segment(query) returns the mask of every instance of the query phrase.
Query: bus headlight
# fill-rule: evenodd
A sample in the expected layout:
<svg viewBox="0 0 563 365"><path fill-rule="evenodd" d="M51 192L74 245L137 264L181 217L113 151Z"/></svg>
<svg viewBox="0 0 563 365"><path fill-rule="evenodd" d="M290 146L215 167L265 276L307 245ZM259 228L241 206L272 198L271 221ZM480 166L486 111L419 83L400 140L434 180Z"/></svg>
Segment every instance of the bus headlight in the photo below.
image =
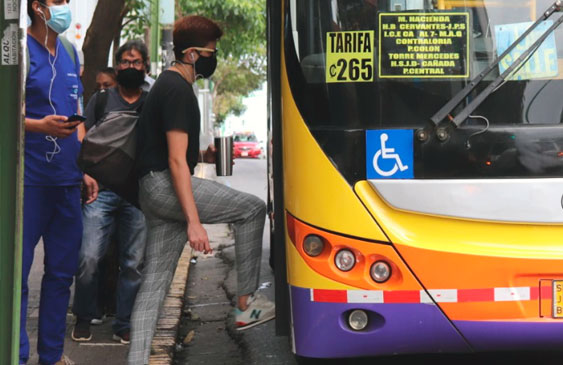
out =
<svg viewBox="0 0 563 365"><path fill-rule="evenodd" d="M319 256L322 252L324 248L324 243L321 237L320 237L316 235L310 235L305 238L303 245L303 248L306 254L312 257L314 257Z"/></svg>
<svg viewBox="0 0 563 365"><path fill-rule="evenodd" d="M342 249L336 254L335 259L335 264L339 270L343 271L347 271L351 270L354 266L356 261L355 256L353 252L347 249Z"/></svg>
<svg viewBox="0 0 563 365"><path fill-rule="evenodd" d="M368 316L366 312L362 310L354 310L349 314L348 319L348 323L350 327L351 328L356 331L360 331L366 328L368 324Z"/></svg>
<svg viewBox="0 0 563 365"><path fill-rule="evenodd" d="M383 283L389 279L391 275L391 271L392 271L390 266L387 262L383 261L377 261L371 266L370 271L371 278L376 282L379 283Z"/></svg>

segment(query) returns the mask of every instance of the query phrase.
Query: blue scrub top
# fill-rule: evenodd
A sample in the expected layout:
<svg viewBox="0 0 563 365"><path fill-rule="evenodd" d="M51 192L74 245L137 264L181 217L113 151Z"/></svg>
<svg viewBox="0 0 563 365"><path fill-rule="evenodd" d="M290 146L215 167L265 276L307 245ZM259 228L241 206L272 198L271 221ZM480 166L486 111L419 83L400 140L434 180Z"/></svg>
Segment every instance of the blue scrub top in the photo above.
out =
<svg viewBox="0 0 563 365"><path fill-rule="evenodd" d="M56 74L51 91L51 99L55 113L49 101L49 91L53 73L49 60L53 63L53 58L40 43L28 34L27 41L30 58L30 66L26 84L26 118L39 119L51 114L69 116L77 112L79 98L83 91L79 75L80 69L79 59L75 49L75 64L59 39L57 39L57 55L55 65ZM42 133L26 132L25 139L25 185L44 186L68 186L80 184L82 178L82 174L77 165L77 159L80 149L80 145L76 132L65 138L57 138L56 142L60 148L59 152L55 154L55 144L51 141L46 139L47 135ZM50 163L47 159L52 156Z"/></svg>

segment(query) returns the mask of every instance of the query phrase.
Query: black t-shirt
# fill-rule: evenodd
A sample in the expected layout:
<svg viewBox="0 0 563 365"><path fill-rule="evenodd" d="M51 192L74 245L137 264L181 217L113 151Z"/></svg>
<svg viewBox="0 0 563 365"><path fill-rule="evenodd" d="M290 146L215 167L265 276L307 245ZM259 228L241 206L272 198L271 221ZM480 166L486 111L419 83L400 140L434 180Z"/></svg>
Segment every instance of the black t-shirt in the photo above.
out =
<svg viewBox="0 0 563 365"><path fill-rule="evenodd" d="M140 110L146 98L148 93L144 91L136 102L132 103L128 103L119 93L117 88L110 88L105 91L108 93L106 105L104 109L104 114L113 111L127 111ZM98 122L95 119L95 109L96 101L101 92L97 92L90 98L84 114L87 119L84 124L87 131ZM103 115L100 116L102 119Z"/></svg>
<svg viewBox="0 0 563 365"><path fill-rule="evenodd" d="M188 135L187 163L192 174L197 163L199 151L200 115L198 101L191 86L179 73L167 70L162 73L153 86L145 102L140 118L137 131L137 170L140 178L151 171L162 171L168 168L168 146L166 136L167 131L178 129L185 131Z"/></svg>

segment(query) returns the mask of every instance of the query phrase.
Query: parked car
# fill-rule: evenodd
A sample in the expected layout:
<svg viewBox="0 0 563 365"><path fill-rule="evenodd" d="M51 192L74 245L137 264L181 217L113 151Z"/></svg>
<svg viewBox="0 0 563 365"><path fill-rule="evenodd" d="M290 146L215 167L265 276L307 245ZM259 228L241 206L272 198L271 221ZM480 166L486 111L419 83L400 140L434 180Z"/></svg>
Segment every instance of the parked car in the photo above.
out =
<svg viewBox="0 0 563 365"><path fill-rule="evenodd" d="M237 158L243 157L256 158L260 158L263 152L259 142L256 137L254 133L250 132L246 132L242 133L235 133L233 138L234 152L234 157Z"/></svg>

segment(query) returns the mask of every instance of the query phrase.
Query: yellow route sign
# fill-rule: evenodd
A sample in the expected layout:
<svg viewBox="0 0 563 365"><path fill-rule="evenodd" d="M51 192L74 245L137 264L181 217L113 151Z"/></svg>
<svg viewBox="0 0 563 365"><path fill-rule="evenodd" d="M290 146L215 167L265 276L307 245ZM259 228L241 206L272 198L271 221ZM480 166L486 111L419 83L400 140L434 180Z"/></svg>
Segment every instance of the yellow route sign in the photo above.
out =
<svg viewBox="0 0 563 365"><path fill-rule="evenodd" d="M327 32L326 73L326 83L351 82L370 82L374 80L374 30L369 31L354 31L332 32Z"/></svg>

